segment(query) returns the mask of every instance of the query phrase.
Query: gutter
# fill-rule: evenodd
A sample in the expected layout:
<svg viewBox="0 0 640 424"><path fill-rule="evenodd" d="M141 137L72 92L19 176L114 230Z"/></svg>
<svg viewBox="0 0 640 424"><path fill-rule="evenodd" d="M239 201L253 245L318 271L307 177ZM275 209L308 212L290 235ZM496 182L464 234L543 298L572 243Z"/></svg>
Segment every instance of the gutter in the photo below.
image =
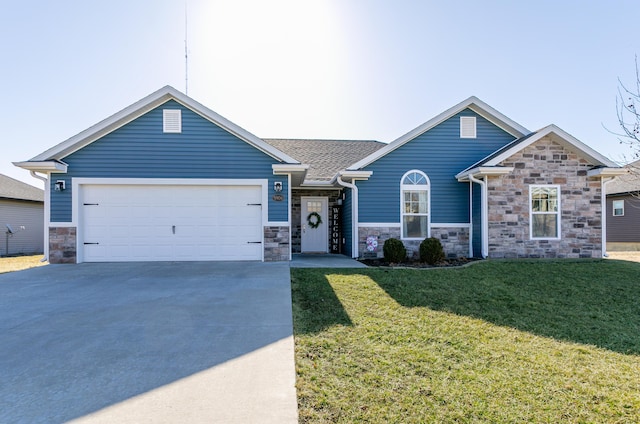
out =
<svg viewBox="0 0 640 424"><path fill-rule="evenodd" d="M43 247L44 252L44 256L39 262L44 262L48 261L49 250L48 229L49 220L50 212L50 199L49 178L36 174L36 171L31 170L30 173L31 176L44 182L44 232L43 236L44 240Z"/></svg>
<svg viewBox="0 0 640 424"><path fill-rule="evenodd" d="M488 213L487 198L488 194L487 185L486 181L475 178L472 174L468 174L469 180L475 183L480 184L481 188L481 229L482 229L481 233L482 241L481 254L483 258L487 258L488 254Z"/></svg>

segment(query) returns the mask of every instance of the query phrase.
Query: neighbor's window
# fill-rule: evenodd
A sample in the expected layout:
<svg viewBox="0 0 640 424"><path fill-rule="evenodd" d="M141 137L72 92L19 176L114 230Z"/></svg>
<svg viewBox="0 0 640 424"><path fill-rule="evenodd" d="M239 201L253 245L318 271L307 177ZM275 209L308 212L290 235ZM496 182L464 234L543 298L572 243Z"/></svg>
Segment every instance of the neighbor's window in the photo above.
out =
<svg viewBox="0 0 640 424"><path fill-rule="evenodd" d="M624 216L624 200L614 200L613 203L613 216Z"/></svg>
<svg viewBox="0 0 640 424"><path fill-rule="evenodd" d="M423 239L428 237L429 231L429 209L430 185L428 177L421 171L414 170L406 173L401 180L401 202L402 238L407 239Z"/></svg>
<svg viewBox="0 0 640 424"><path fill-rule="evenodd" d="M560 190L559 186L530 186L530 210L531 214L530 230L531 238L536 239L555 239L560 237Z"/></svg>

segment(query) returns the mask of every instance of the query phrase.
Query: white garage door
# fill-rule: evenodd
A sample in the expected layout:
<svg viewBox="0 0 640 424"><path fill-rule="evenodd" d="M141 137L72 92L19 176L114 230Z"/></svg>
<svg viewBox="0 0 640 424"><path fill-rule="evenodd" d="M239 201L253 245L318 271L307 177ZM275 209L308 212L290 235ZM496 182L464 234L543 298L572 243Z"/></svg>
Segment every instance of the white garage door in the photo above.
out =
<svg viewBox="0 0 640 424"><path fill-rule="evenodd" d="M256 186L102 185L82 185L80 199L82 230L80 236L84 262L148 261L248 260L262 260L261 187Z"/></svg>

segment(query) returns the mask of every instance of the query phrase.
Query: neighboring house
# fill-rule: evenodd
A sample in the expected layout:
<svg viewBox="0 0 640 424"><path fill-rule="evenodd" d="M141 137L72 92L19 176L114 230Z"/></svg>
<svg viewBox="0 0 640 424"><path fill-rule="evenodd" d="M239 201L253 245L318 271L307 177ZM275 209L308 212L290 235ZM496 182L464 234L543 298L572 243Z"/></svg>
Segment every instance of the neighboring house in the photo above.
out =
<svg viewBox="0 0 640 424"><path fill-rule="evenodd" d="M0 175L0 256L33 253L42 253L44 249L44 191L25 183L1 174Z"/></svg>
<svg viewBox="0 0 640 424"><path fill-rule="evenodd" d="M425 237L439 237L448 256L505 257L600 257L603 253L602 180L624 172L615 164L554 125L531 132L473 96L389 144L367 141L260 139L171 87L165 87L96 125L17 166L46 175L49 187L45 194L49 261L55 262L179 260L246 260L287 261L294 252L338 252L352 257L381 256L384 241L390 237L401 238L412 255Z"/></svg>
<svg viewBox="0 0 640 424"><path fill-rule="evenodd" d="M640 160L630 164L625 167L629 173L618 177L606 184L607 204L606 208L607 212L607 250L613 251L640 250Z"/></svg>

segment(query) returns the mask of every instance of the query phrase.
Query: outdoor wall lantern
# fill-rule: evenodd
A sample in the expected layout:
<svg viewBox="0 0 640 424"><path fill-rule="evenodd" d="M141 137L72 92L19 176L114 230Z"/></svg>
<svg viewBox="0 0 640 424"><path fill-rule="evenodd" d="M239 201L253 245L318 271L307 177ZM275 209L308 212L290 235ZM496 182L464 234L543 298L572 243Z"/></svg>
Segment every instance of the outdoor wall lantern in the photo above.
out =
<svg viewBox="0 0 640 424"><path fill-rule="evenodd" d="M66 187L65 186L65 181L63 180L57 180L55 183L55 191L64 191Z"/></svg>
<svg viewBox="0 0 640 424"><path fill-rule="evenodd" d="M283 183L278 181L274 182L274 191L277 193L281 192L283 188Z"/></svg>

